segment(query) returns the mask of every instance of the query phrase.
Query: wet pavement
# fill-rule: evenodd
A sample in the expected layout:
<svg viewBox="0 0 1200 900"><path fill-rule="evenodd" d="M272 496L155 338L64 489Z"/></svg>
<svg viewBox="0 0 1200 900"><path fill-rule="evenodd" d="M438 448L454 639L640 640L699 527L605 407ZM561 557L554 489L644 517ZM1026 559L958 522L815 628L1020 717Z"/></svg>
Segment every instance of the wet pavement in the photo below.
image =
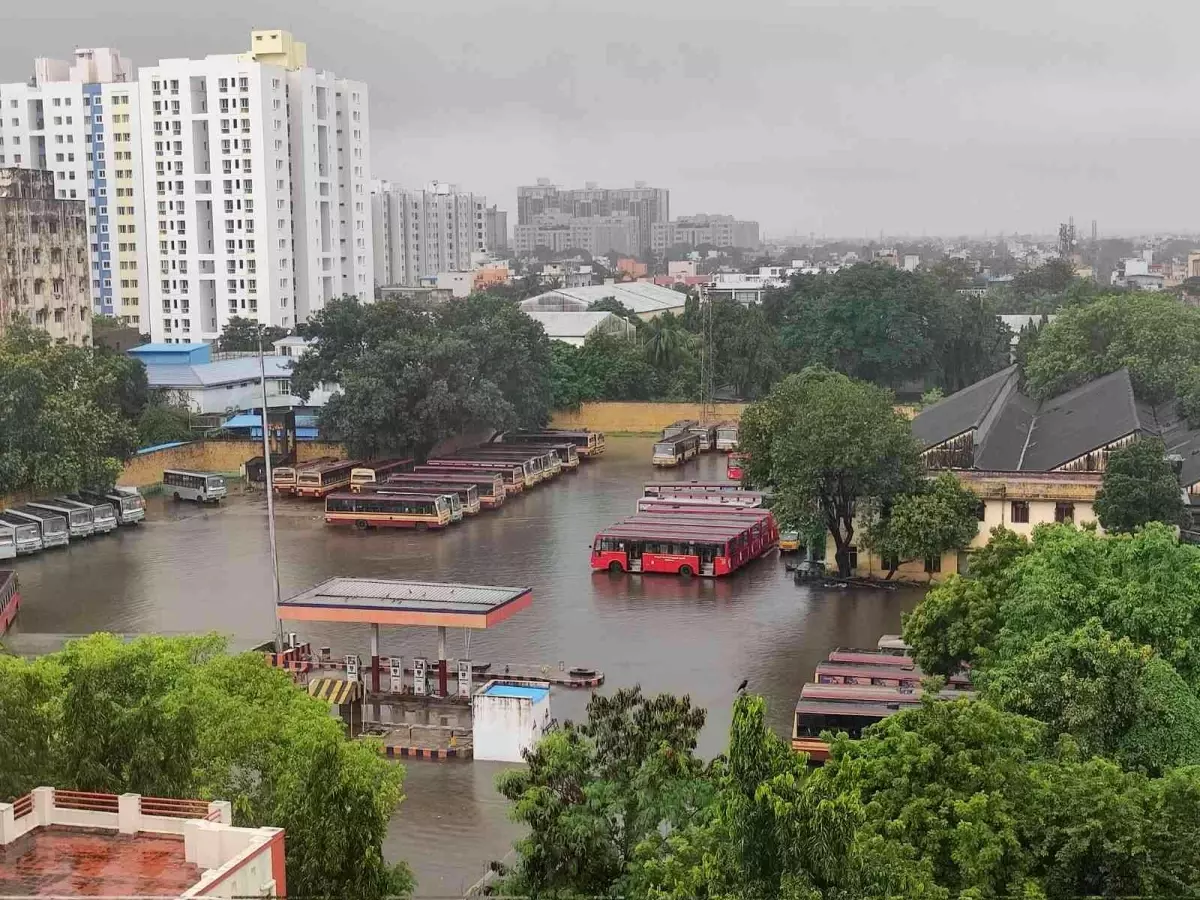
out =
<svg viewBox="0 0 1200 900"><path fill-rule="evenodd" d="M362 533L323 526L319 504L288 500L276 504L281 590L286 597L335 574L531 586L534 606L491 631L473 634L470 654L475 661L597 667L608 676L604 690L640 683L645 691L687 693L710 713L699 749L708 756L723 749L735 688L743 678L768 700L772 725L783 735L790 734L792 707L815 666L834 645L873 646L881 633L898 631L901 612L914 606L920 593L797 588L774 554L723 580L592 574L587 561L595 532L631 512L646 480L723 479L724 455L710 454L677 470L657 471L649 463L651 439L610 437L606 455L443 533ZM265 499L234 487L231 499L218 509L151 498L144 525L17 561L24 603L13 644L22 650L39 642L36 633L219 631L240 648L271 637L274 626ZM385 850L415 867L422 896L460 892L478 879L488 860L503 856L518 833L492 784L503 763L409 763L405 802L393 822ZM367 627L330 625L301 630L302 639L344 652L370 653ZM432 629L383 630L381 654L436 657L436 635ZM582 716L589 692L554 689L553 714L560 719ZM450 631L447 654L455 659L463 650L462 631Z"/></svg>

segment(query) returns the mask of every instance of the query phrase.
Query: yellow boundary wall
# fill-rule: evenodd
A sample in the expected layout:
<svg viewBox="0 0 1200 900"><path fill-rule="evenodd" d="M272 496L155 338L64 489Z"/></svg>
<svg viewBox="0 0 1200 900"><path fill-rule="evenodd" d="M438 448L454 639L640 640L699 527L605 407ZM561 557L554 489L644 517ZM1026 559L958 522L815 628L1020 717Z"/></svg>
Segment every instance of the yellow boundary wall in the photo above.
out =
<svg viewBox="0 0 1200 900"><path fill-rule="evenodd" d="M233 441L197 441L136 456L127 464L118 480L119 485L143 488L161 483L163 470L168 469L189 469L230 474L241 473L245 461L262 455L262 442L253 440ZM344 457L344 449L340 443L314 442L297 443L298 460L303 461L322 456Z"/></svg>
<svg viewBox="0 0 1200 900"><path fill-rule="evenodd" d="M701 404L689 403L628 402L592 402L582 404L578 409L557 411L552 415L551 424L554 428L575 429L585 428L605 432L657 432L673 422L683 419L701 419ZM714 420L738 420L748 403L720 403L715 406Z"/></svg>

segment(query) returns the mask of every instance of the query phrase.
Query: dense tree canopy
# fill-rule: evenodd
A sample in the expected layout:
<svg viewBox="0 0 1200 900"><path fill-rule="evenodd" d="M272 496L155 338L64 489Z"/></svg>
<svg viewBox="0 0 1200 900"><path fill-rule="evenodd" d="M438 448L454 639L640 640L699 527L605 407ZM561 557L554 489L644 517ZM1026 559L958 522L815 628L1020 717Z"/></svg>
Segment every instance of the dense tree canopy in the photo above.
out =
<svg viewBox="0 0 1200 900"><path fill-rule="evenodd" d="M261 337L261 348L266 352L272 352L272 343L288 335L288 330L279 326L264 326L253 320L238 316L232 316L222 330L217 342L218 349L222 351L233 351L254 352L260 350L260 335Z"/></svg>
<svg viewBox="0 0 1200 900"><path fill-rule="evenodd" d="M412 879L405 867L385 864L380 851L388 820L402 797L403 769L383 760L375 743L347 740L341 723L329 715L328 705L309 697L282 671L268 667L260 654L226 655L221 639L143 637L128 643L103 633L69 644L65 650L32 660L0 655L0 797L8 801L41 784L77 790L231 801L236 825L285 828L289 891L297 895L379 898L409 892Z"/></svg>
<svg viewBox="0 0 1200 900"><path fill-rule="evenodd" d="M333 301L298 330L316 342L294 367L293 387L304 398L319 384L340 385L321 412L321 424L328 434L345 442L351 455L373 457L395 454L423 454L445 437L483 428L503 429L544 424L550 410L552 358L550 344L541 326L505 300L476 294L470 298L429 308L408 300L384 300L362 305L352 296Z"/></svg>
<svg viewBox="0 0 1200 900"><path fill-rule="evenodd" d="M952 474L944 473L933 479L921 481L914 491L897 496L893 504L867 532L864 542L884 559L889 559L895 564L914 559L939 560L946 552L965 549L977 536L979 528L979 498Z"/></svg>
<svg viewBox="0 0 1200 900"><path fill-rule="evenodd" d="M749 454L748 479L756 487L771 488L776 493L775 511L782 522L806 530L815 525L823 526L834 538L840 574L850 575L849 553L858 525L868 525L901 494L915 490L919 473L918 448L906 419L895 411L891 394L885 390L824 369L812 368L785 379L763 400L748 407L743 414L738 444Z"/></svg>
<svg viewBox="0 0 1200 900"><path fill-rule="evenodd" d="M1180 482L1166 456L1166 448L1159 438L1139 440L1109 454L1100 489L1094 506L1100 523L1109 532L1129 531L1153 521L1175 525L1183 524L1185 509Z"/></svg>
<svg viewBox="0 0 1200 900"><path fill-rule="evenodd" d="M103 348L92 349L52 343L45 333L16 323L0 339L0 495L20 490L71 491L84 486L108 486L114 482L124 461L130 457L138 444L134 422L146 400L146 375L142 363Z"/></svg>

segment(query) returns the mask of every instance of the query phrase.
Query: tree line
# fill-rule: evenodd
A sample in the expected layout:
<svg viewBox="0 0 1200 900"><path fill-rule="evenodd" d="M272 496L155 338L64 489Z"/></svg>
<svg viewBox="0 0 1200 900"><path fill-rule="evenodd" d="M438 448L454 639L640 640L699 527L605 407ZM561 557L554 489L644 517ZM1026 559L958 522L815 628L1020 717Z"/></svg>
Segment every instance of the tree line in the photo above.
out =
<svg viewBox="0 0 1200 900"><path fill-rule="evenodd" d="M592 698L585 721L551 731L527 756L528 767L503 774L497 783L527 831L496 892L543 897L722 898L980 897L1181 896L1200 884L1200 700L1196 694L1199 666L1191 637L1200 625L1200 549L1179 544L1168 527L1153 524L1132 535L1103 535L1067 526L1042 526L1029 542L1001 529L972 559L971 573L934 588L904 622L904 634L935 691L942 676L969 664L979 693L975 698L927 702L872 725L859 740L832 733L830 762L815 770L767 727L761 698L738 695L726 752L707 762L694 749L706 716L684 696L645 697L635 688Z"/></svg>

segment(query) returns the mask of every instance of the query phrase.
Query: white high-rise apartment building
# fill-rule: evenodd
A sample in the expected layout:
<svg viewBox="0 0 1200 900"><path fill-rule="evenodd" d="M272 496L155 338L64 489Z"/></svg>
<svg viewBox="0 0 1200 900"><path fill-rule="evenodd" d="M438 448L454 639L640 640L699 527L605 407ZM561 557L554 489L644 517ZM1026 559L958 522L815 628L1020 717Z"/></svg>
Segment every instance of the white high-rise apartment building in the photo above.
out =
<svg viewBox="0 0 1200 900"><path fill-rule="evenodd" d="M373 185L371 196L372 236L374 241L375 281L380 285L418 286L423 278L434 278L440 273L470 270L473 255L497 249L487 246L486 199L483 195L462 192L457 185L440 182L428 183L423 191L406 190L381 180Z"/></svg>
<svg viewBox="0 0 1200 900"><path fill-rule="evenodd" d="M209 56L202 60L168 59L139 71L145 176L143 193L151 239L149 303L152 341L179 342L214 341L230 318L239 316L290 329L342 293L368 300L373 297L369 199L369 129L366 86L308 68L305 47L284 30L253 31L248 54Z"/></svg>
<svg viewBox="0 0 1200 900"><path fill-rule="evenodd" d="M88 218L91 298L95 312L116 316L133 326L146 328L146 234L142 203L138 84L132 82L133 67L130 61L111 48L76 49L72 62L39 57L34 62L34 76L27 82L0 85L0 165L53 171L56 198L85 200Z"/></svg>

